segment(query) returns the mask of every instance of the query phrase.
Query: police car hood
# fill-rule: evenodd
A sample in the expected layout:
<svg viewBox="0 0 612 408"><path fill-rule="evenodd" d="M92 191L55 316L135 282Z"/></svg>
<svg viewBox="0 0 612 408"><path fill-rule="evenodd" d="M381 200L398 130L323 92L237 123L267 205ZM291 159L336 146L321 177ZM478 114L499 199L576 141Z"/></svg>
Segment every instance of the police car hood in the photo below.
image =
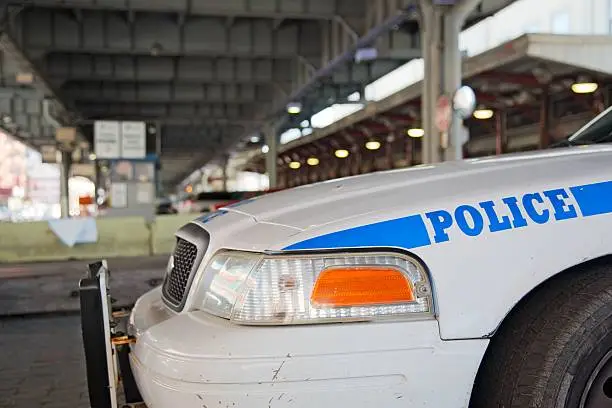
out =
<svg viewBox="0 0 612 408"><path fill-rule="evenodd" d="M546 189L561 188L607 179L612 153L612 146L598 146L561 148L535 152L446 162L434 165L422 165L403 169L379 172L317 183L266 195L228 207L227 211L246 215L258 222L286 226L303 232L291 238L297 240L358 226L444 209L451 212L459 205L475 205L484 200L492 200L499 203L505 197L519 197L523 194L541 192Z"/></svg>

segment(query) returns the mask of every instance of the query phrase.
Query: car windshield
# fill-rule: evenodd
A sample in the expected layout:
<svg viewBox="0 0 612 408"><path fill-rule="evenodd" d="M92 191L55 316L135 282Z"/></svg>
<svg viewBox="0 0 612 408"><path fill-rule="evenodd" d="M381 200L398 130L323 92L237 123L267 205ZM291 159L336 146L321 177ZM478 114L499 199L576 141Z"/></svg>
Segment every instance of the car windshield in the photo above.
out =
<svg viewBox="0 0 612 408"><path fill-rule="evenodd" d="M605 143L609 143L612 142L612 107L609 107L586 124L567 139L567 143L571 145L579 145Z"/></svg>

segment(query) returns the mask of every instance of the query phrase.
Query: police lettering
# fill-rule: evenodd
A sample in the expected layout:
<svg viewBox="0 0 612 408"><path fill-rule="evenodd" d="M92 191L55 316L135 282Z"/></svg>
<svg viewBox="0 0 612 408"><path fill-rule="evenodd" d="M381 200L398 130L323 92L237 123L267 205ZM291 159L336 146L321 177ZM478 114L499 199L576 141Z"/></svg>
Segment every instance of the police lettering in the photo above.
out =
<svg viewBox="0 0 612 408"><path fill-rule="evenodd" d="M501 199L501 203L497 204L493 201L484 201L475 206L466 204L458 206L452 213L445 210L439 210L425 213L433 231L433 240L437 243L449 241L448 230L455 225L466 236L479 236L483 231L496 232L524 227L530 224L544 224L554 220L559 221L578 217L576 206L570 202L570 197L566 189L555 189L538 193L528 193L520 197L506 197Z"/></svg>

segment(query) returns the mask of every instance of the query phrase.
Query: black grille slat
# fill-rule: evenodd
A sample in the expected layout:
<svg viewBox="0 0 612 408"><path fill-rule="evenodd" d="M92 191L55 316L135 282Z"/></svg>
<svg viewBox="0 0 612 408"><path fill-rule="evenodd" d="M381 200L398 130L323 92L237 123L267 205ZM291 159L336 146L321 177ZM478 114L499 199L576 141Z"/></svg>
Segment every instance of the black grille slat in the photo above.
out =
<svg viewBox="0 0 612 408"><path fill-rule="evenodd" d="M165 279L163 287L163 293L167 300L176 305L181 304L186 293L188 284L192 270L198 254L197 247L192 243L181 238L177 238L177 242L173 254L174 262L174 266Z"/></svg>

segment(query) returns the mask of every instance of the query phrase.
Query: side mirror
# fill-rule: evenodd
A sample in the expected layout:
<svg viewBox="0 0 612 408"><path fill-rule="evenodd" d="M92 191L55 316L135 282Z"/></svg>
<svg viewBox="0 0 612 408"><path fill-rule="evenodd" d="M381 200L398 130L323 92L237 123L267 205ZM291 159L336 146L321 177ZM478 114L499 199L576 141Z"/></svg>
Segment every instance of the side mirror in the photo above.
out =
<svg viewBox="0 0 612 408"><path fill-rule="evenodd" d="M474 92L471 87L467 86L462 86L457 90L453 96L453 108L455 112L464 119L470 117L473 113L475 109L476 105L476 97Z"/></svg>

